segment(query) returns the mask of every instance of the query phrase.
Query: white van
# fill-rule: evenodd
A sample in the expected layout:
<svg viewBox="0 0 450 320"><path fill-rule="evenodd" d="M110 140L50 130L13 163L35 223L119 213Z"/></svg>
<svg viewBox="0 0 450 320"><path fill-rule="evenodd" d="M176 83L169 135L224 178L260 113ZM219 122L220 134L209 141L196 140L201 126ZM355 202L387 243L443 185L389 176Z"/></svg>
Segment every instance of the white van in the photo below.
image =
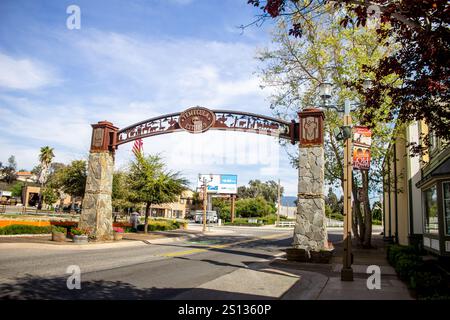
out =
<svg viewBox="0 0 450 320"><path fill-rule="evenodd" d="M218 219L217 212L213 210L208 210L206 213L206 223L217 223L218 221ZM195 210L195 212L191 213L194 217L194 221L197 223L203 223L203 211L201 210Z"/></svg>

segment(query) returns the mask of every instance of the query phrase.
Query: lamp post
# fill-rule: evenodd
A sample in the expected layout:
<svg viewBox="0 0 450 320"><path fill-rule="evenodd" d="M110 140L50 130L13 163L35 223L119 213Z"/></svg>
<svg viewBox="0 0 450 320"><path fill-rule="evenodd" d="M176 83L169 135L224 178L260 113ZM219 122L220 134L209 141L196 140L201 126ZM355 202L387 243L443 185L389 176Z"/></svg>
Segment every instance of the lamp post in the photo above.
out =
<svg viewBox="0 0 450 320"><path fill-rule="evenodd" d="M199 174L199 181L202 183L201 186L203 190L203 216L202 221L203 227L202 231L203 233L206 232L206 220L207 214L206 216L207 204L207 184L213 180L213 176L211 173L209 180L205 177L201 178L203 177Z"/></svg>
<svg viewBox="0 0 450 320"><path fill-rule="evenodd" d="M343 120L344 126L338 129L335 133L338 140L344 140L344 165L343 169L344 201L344 224L343 241L344 245L343 258L343 266L341 272L341 281L353 281L352 256L351 238L352 224L352 182L353 177L352 172L352 130L351 132L352 119L350 114L351 110L351 105L348 99L345 100L344 110L341 109L334 105L325 103L331 98L332 86L331 82L323 82L319 87L320 97L323 99L323 108L331 108L341 113L343 112L344 116ZM371 80L366 78L363 82L363 86L367 91L371 86Z"/></svg>

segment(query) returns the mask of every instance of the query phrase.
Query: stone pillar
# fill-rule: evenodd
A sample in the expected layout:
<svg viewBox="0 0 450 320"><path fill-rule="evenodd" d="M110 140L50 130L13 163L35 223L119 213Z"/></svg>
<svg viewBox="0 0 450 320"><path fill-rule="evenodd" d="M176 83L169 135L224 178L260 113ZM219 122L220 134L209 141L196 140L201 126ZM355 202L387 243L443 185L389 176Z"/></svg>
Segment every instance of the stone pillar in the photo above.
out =
<svg viewBox="0 0 450 320"><path fill-rule="evenodd" d="M299 127L299 136L300 140L299 149L299 168L298 201L296 222L293 245L297 249L302 249L308 252L326 250L328 242L327 237L325 213L324 192L324 165L323 128L324 112L318 109L306 109L299 113L300 122Z"/></svg>
<svg viewBox="0 0 450 320"><path fill-rule="evenodd" d="M112 200L111 200L114 163L115 140L118 128L114 127L110 122L103 121L93 125L93 131L87 173L86 189L82 205L82 211L80 219L79 228L90 228L90 239L98 241L105 240L111 240L113 237L112 220Z"/></svg>

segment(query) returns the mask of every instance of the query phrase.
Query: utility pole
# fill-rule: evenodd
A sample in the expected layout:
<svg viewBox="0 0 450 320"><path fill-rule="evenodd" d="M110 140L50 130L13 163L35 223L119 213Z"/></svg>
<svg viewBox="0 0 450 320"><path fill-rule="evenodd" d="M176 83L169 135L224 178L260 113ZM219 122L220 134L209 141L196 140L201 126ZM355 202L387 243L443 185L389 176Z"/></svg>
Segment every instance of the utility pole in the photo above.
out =
<svg viewBox="0 0 450 320"><path fill-rule="evenodd" d="M343 262L343 267L341 271L341 281L353 281L353 270L351 264L352 264L351 241L352 219L352 155L351 153L352 135L345 140L344 149L344 230L343 239L344 243ZM350 103L346 99L345 103L344 126L351 126L352 122L350 111Z"/></svg>
<svg viewBox="0 0 450 320"><path fill-rule="evenodd" d="M277 224L278 226L280 222L280 218L281 202L281 192L280 183L280 179L278 179L278 201L277 220Z"/></svg>
<svg viewBox="0 0 450 320"><path fill-rule="evenodd" d="M207 199L207 188L206 179L203 179L203 216L202 223L203 221L203 229L202 231L203 233L206 232L206 221Z"/></svg>
<svg viewBox="0 0 450 320"><path fill-rule="evenodd" d="M209 182L213 181L213 176L214 175L210 174L210 178L209 181L208 181L206 177L201 178L201 174L199 174L199 181L201 182L201 186L203 191L203 217L202 221L203 227L203 233L206 232L207 208L207 188L208 182Z"/></svg>
<svg viewBox="0 0 450 320"><path fill-rule="evenodd" d="M231 223L235 222L234 221L235 215L235 203L236 195L232 194L231 197Z"/></svg>

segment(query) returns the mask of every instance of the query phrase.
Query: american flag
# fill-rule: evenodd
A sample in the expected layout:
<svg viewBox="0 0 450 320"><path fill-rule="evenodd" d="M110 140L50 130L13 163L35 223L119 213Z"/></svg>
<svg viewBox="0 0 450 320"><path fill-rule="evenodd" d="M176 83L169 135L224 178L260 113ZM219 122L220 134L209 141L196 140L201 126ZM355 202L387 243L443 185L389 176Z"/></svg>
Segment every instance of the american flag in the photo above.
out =
<svg viewBox="0 0 450 320"><path fill-rule="evenodd" d="M134 144L132 151L135 155L137 157L141 155L142 155L143 149L143 143L142 139L137 139Z"/></svg>

